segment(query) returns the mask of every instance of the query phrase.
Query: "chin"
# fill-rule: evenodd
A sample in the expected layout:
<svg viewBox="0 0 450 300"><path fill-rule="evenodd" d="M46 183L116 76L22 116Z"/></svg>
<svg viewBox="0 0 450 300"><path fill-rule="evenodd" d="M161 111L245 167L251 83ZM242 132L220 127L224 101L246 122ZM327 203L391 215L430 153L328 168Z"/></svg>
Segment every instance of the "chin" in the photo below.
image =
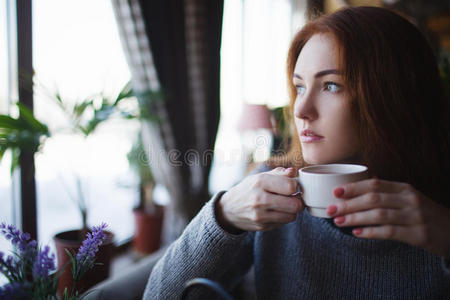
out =
<svg viewBox="0 0 450 300"><path fill-rule="evenodd" d="M315 160L317 161L312 160L310 161L306 160L304 161L310 165L317 165L330 164L337 163L333 161L327 161Z"/></svg>
<svg viewBox="0 0 450 300"><path fill-rule="evenodd" d="M334 162L332 161L320 158L315 157L311 157L305 156L303 158L306 163L311 165L324 164L329 164Z"/></svg>
<svg viewBox="0 0 450 300"><path fill-rule="evenodd" d="M332 157L312 156L305 153L304 155L303 153L303 159L306 163L311 165L326 164L334 164L338 163L349 164L361 164L361 160L356 157Z"/></svg>
<svg viewBox="0 0 450 300"><path fill-rule="evenodd" d="M338 162L342 161L342 157L337 157L334 155L328 155L332 153L321 153L318 151L305 151L301 154L303 155L303 160L307 163L311 165L326 164L338 163Z"/></svg>

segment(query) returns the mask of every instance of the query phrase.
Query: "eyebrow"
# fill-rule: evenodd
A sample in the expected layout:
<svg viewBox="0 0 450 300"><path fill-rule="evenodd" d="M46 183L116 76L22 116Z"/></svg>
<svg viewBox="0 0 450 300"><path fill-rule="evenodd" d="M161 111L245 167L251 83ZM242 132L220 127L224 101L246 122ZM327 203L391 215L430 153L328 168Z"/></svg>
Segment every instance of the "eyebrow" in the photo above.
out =
<svg viewBox="0 0 450 300"><path fill-rule="evenodd" d="M324 70L319 72L314 75L315 78L318 78L327 75L332 74L341 75L341 72L336 69L327 69L329 70ZM303 79L299 74L294 73L293 77L296 78Z"/></svg>

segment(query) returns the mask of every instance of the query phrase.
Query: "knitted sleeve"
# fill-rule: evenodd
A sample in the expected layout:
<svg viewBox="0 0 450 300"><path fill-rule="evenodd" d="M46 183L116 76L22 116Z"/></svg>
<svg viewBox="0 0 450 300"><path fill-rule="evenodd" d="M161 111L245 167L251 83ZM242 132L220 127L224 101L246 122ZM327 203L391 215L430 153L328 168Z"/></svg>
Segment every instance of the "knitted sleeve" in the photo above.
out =
<svg viewBox="0 0 450 300"><path fill-rule="evenodd" d="M445 273L449 275L450 275L450 259L445 259L443 256L442 259L442 266L444 270Z"/></svg>
<svg viewBox="0 0 450 300"><path fill-rule="evenodd" d="M253 262L253 233L247 232L237 235L230 234L222 229L218 224L215 217L215 202L220 199L224 192L219 192L205 205L187 227L179 238L172 243L164 255L155 266L148 281L143 299L179 299L185 283L189 280L197 277L208 278L221 283L224 288L230 291L239 283L250 268ZM194 289L190 295L189 299L212 299L204 289Z"/></svg>

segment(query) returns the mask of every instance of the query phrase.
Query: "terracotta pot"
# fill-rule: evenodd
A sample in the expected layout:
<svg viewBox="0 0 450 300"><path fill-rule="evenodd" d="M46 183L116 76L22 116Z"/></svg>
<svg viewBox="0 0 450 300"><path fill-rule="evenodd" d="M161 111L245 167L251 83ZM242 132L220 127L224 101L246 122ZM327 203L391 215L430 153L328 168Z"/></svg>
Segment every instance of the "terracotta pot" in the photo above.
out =
<svg viewBox="0 0 450 300"><path fill-rule="evenodd" d="M65 250L66 249L72 253L76 253L82 244L82 242L86 237L81 235L81 230L73 230L59 233L54 236L54 240L57 252L58 266L58 270L64 268L59 279L58 286L58 294L61 298L66 286L69 292L72 290L74 282L73 281L70 260ZM85 291L96 284L108 278L110 270L110 265L114 250L114 233L105 230L107 237L104 243L99 247L99 251L97 253L95 262L100 264L95 266L87 272L77 284L76 289L81 292Z"/></svg>
<svg viewBox="0 0 450 300"><path fill-rule="evenodd" d="M134 209L133 211L135 219L135 233L133 239L133 247L135 252L139 255L146 255L152 253L160 248L161 235L164 207L159 205L151 212L146 211L143 209Z"/></svg>

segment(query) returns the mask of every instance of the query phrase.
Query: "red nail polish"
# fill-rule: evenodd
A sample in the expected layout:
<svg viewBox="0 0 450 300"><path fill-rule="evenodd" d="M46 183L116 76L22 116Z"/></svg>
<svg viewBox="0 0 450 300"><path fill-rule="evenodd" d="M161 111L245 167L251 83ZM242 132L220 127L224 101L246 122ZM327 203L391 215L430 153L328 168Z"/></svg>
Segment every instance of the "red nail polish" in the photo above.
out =
<svg viewBox="0 0 450 300"><path fill-rule="evenodd" d="M341 216L334 219L334 220L336 224L340 224L344 223L345 219L345 217L343 216Z"/></svg>
<svg viewBox="0 0 450 300"><path fill-rule="evenodd" d="M336 213L337 211L337 207L334 205L332 205L328 207L327 210L327 214L330 216Z"/></svg>
<svg viewBox="0 0 450 300"><path fill-rule="evenodd" d="M361 228L355 228L357 229L353 229L353 234L358 235L360 235L363 231L363 229Z"/></svg>
<svg viewBox="0 0 450 300"><path fill-rule="evenodd" d="M344 192L344 189L340 187L338 189L337 187L334 191L334 195L339 198L339 197L343 196Z"/></svg>

